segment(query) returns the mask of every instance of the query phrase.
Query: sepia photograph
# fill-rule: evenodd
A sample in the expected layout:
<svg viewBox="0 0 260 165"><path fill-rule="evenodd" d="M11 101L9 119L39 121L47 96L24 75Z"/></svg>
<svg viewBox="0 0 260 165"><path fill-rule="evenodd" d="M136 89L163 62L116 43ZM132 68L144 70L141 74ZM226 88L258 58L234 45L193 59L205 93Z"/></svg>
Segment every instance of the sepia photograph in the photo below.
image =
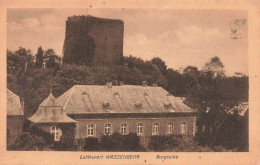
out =
<svg viewBox="0 0 260 165"><path fill-rule="evenodd" d="M248 25L247 12L243 10L177 10L169 9L165 10L151 9L44 9L27 9L18 8L7 10L7 123L6 141L8 150L27 151L82 151L153 152L248 152L248 115L249 111L248 98L249 83L248 76Z"/></svg>
<svg viewBox="0 0 260 165"><path fill-rule="evenodd" d="M192 164L247 165L257 165L260 161L260 117L259 112L260 86L260 37L260 2L236 0L238 1L201 0L197 1L155 0L110 0L83 1L79 0L34 0L17 1L3 0L0 4L0 106L0 165L40 165L51 164L55 165L116 164L138 164L150 165L165 164L187 165Z"/></svg>

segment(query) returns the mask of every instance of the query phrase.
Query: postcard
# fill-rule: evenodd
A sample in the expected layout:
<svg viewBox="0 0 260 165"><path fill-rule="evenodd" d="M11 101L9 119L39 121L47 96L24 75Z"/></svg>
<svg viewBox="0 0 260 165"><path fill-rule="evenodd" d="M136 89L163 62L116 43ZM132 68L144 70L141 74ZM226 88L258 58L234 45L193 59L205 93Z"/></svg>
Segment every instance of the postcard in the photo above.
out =
<svg viewBox="0 0 260 165"><path fill-rule="evenodd" d="M259 70L260 3L256 1L154 1L106 1L101 1L27 1L4 1L0 2L1 12L1 87L1 149L0 164L251 164L259 164L260 145L259 140Z"/></svg>

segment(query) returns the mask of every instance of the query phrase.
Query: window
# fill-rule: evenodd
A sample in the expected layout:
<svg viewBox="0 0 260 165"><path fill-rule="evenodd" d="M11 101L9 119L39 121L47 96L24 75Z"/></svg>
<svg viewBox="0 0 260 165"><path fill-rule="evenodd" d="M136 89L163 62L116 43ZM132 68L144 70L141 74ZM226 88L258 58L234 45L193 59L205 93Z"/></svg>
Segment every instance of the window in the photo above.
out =
<svg viewBox="0 0 260 165"><path fill-rule="evenodd" d="M121 128L120 131L122 135L123 135L127 134L127 124L123 123L125 124L121 124Z"/></svg>
<svg viewBox="0 0 260 165"><path fill-rule="evenodd" d="M159 133L159 123L155 123L153 124L152 135L158 135Z"/></svg>
<svg viewBox="0 0 260 165"><path fill-rule="evenodd" d="M186 122L181 122L181 134L186 134L187 131L186 126Z"/></svg>
<svg viewBox="0 0 260 165"><path fill-rule="evenodd" d="M105 124L105 131L104 129L105 135L110 135L111 133L111 124Z"/></svg>
<svg viewBox="0 0 260 165"><path fill-rule="evenodd" d="M168 122L167 127L167 133L173 133L173 123L172 122Z"/></svg>
<svg viewBox="0 0 260 165"><path fill-rule="evenodd" d="M94 136L95 126L94 124L89 124L87 128L87 136Z"/></svg>
<svg viewBox="0 0 260 165"><path fill-rule="evenodd" d="M137 128L137 134L139 135L143 134L143 123L138 123Z"/></svg>
<svg viewBox="0 0 260 165"><path fill-rule="evenodd" d="M52 126L50 132L50 133L54 135L54 141L59 141L60 140L61 132L60 128L56 127L57 126Z"/></svg>

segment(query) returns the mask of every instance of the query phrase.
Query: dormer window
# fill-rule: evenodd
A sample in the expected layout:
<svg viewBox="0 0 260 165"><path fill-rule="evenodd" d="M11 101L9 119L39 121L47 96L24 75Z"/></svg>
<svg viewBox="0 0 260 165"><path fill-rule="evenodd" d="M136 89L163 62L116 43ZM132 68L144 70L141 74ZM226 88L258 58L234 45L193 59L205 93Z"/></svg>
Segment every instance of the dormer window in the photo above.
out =
<svg viewBox="0 0 260 165"><path fill-rule="evenodd" d="M85 92L86 91L82 92L82 95L89 95Z"/></svg>
<svg viewBox="0 0 260 165"><path fill-rule="evenodd" d="M122 100L120 97L120 95L116 92L115 94L114 92L114 97L119 105L121 109L123 109L123 105Z"/></svg>
<svg viewBox="0 0 260 165"><path fill-rule="evenodd" d="M91 106L92 107L91 103L90 98L86 91L85 91L83 92L82 93L82 100L84 103L87 109L90 110Z"/></svg>
<svg viewBox="0 0 260 165"><path fill-rule="evenodd" d="M135 103L135 109L141 109L142 107L142 103Z"/></svg>
<svg viewBox="0 0 260 165"><path fill-rule="evenodd" d="M103 109L110 109L110 104L107 102L106 102L102 104Z"/></svg>
<svg viewBox="0 0 260 165"><path fill-rule="evenodd" d="M171 103L169 102L165 102L164 104L164 108L168 110L174 109L173 108L173 107Z"/></svg>

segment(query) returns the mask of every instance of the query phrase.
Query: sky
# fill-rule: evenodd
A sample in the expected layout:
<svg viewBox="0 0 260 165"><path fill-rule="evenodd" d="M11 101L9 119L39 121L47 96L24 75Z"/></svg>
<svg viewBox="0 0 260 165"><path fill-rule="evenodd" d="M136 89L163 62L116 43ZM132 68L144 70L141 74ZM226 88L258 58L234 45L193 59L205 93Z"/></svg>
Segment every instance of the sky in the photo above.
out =
<svg viewBox="0 0 260 165"><path fill-rule="evenodd" d="M88 9L8 9L7 14L7 48L12 51L18 50L20 46L31 50L36 55L39 45L45 50L52 48L58 55L62 56L63 45L65 37L66 21L68 16L79 15L91 15L97 17L115 19L120 19L124 21L124 56L132 55L146 60L150 60L154 57L159 57L164 60L169 68L180 70L188 66L195 66L201 69L213 56L218 56L224 65L226 74L232 76L235 72L239 72L248 75L248 53L247 12L242 10L183 10L161 9L96 9L92 8Z"/></svg>

